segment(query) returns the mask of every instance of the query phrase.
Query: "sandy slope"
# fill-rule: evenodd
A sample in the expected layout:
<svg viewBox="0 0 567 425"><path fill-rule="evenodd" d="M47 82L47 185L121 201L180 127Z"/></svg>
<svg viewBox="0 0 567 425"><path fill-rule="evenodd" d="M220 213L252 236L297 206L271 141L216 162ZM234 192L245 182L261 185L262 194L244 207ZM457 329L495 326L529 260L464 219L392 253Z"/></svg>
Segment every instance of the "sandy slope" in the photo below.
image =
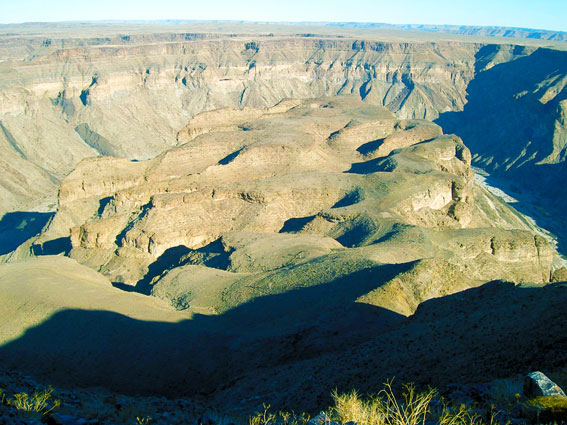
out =
<svg viewBox="0 0 567 425"><path fill-rule="evenodd" d="M57 312L70 309L93 310L103 310L117 313L140 320L167 322L174 322L187 318L187 314L172 311L166 304L157 299L122 291L113 287L108 280L100 274L66 257L48 256L16 263L1 265L0 272L0 344L3 344L22 335L26 330L43 322Z"/></svg>

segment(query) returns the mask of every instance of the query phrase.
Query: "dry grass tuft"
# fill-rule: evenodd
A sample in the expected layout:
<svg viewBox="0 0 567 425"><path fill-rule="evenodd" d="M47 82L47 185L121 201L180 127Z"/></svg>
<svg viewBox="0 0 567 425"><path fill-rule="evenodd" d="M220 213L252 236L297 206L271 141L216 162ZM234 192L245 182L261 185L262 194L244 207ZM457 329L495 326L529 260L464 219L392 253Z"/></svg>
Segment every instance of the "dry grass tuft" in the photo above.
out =
<svg viewBox="0 0 567 425"><path fill-rule="evenodd" d="M361 425L380 425L385 423L381 401L376 399L365 400L361 399L357 391L353 390L352 392L344 394L338 394L335 390L332 395L335 404L331 409L331 414L334 419L342 423L351 422Z"/></svg>
<svg viewBox="0 0 567 425"><path fill-rule="evenodd" d="M438 419L438 423L441 425L484 425L485 423L478 414L465 405L461 405L455 409L448 406L444 405ZM491 414L488 425L491 425L495 424L495 416Z"/></svg>
<svg viewBox="0 0 567 425"><path fill-rule="evenodd" d="M277 413L268 412L271 406L268 404L263 404L263 411L257 413L253 416L249 418L249 425L306 425L310 418L309 414L303 413L299 415L293 412L288 412L280 411Z"/></svg>
<svg viewBox="0 0 567 425"><path fill-rule="evenodd" d="M443 399L439 399L437 390L430 388L424 391L419 392L413 384L403 384L400 395L396 395L391 382L387 382L378 394L366 398L360 396L358 392L354 390L348 393L339 394L336 390L332 394L334 405L326 412L331 424L341 424L354 423L358 425L423 425L431 421L441 425L495 425L499 422L495 419L499 413L492 410L483 413L484 418L472 407L465 405L456 406L448 405ZM264 405L263 411L257 413L249 419L249 425L306 425L310 417L304 414L300 416L282 412L275 414L269 412L270 405Z"/></svg>
<svg viewBox="0 0 567 425"><path fill-rule="evenodd" d="M377 395L366 400L361 399L356 391L347 394L339 395L336 391L332 394L335 404L332 408L333 417L342 423L353 422L359 425L415 425L424 424L430 411L431 402L438 393L433 388L423 392L418 392L413 384L407 384L403 385L401 397L397 397L393 390L391 382L386 382L384 387Z"/></svg>
<svg viewBox="0 0 567 425"><path fill-rule="evenodd" d="M48 414L58 407L60 406L60 400L52 398L54 390L52 386L42 391L36 390L31 396L27 393L23 392L14 394L13 398L7 399L7 404L22 412L33 413L38 413L43 416ZM4 400L4 395L1 399Z"/></svg>

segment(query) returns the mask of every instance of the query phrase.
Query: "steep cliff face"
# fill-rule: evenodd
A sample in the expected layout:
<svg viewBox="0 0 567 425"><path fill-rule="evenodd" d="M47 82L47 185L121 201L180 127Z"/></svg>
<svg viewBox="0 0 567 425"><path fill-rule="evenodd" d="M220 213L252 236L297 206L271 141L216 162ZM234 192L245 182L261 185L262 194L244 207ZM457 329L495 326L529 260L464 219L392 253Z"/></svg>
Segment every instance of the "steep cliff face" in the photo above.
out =
<svg viewBox="0 0 567 425"><path fill-rule="evenodd" d="M565 141L564 102L565 52L502 44L488 44L430 38L435 41L380 41L340 34L321 36L259 33L244 35L233 33L150 32L101 35L95 27L86 27L78 38L63 32L51 37L39 35L39 31L0 36L0 143L3 151L2 164L7 171L0 180L1 212L53 206L59 181L82 159L101 154L140 160L151 158L184 140L183 128L191 117L201 112L218 108L271 107L286 98L301 99L340 94L355 94L370 104L384 106L401 118L435 119L441 115L442 125L465 138L479 164L493 168L519 166L525 162L562 162ZM446 114L463 111L457 118ZM503 138L512 139L507 143L498 143Z"/></svg>
<svg viewBox="0 0 567 425"><path fill-rule="evenodd" d="M449 42L384 42L327 37L153 34L141 36L45 40L36 37L0 45L0 133L2 206L5 210L57 203L57 211L42 232L2 259L8 261L36 255L64 254L79 263L52 257L1 266L8 285L1 300L10 308L0 349L3 364L72 385L104 385L117 390L175 395L204 393L256 405L259 393L284 405L282 388L298 388L297 396L311 401L328 390L324 385L359 386L360 377L372 376L362 384L365 391L402 370L410 381L481 379L478 370L498 376L500 366L511 374L527 366L527 360L509 365L510 354L496 349L502 336L522 360L533 350L532 340L552 345L562 333L540 324L563 323L556 319L563 298L545 289L541 299L513 286L493 284L455 296L449 296L495 279L548 284L558 254L522 215L475 182L471 161L504 173L525 170L521 164L564 166L564 53L527 47ZM544 121L528 142L520 138L539 121ZM345 366L339 374L328 368L328 360ZM436 117L456 135L427 120ZM450 370L454 357L459 357L459 369ZM507 81L508 75L518 75L518 84ZM530 316L519 311L535 305ZM491 343L478 352L478 341ZM69 292L62 298L50 291ZM561 359L537 364L559 364Z"/></svg>
<svg viewBox="0 0 567 425"><path fill-rule="evenodd" d="M401 335L380 359L409 355L408 336L400 326L412 326L420 305L434 297L445 297L495 279L542 284L549 282L555 252L517 212L474 182L470 152L456 135L444 135L438 125L422 120L398 119L384 107L368 105L355 95L286 102L266 109L222 109L195 116L183 130L185 142L145 162L104 156L84 160L61 182L58 210L45 231L30 245L21 247L18 253L66 254L83 266L61 258L35 259L1 266L0 273L7 282L0 300L10 307L10 332L24 333L24 337L0 347L3 364L70 385L103 385L116 390L171 395L240 393L242 381L251 382L266 374L277 375L281 366L303 371L302 365L362 347L373 355L390 330ZM271 381L248 387L248 399L272 388ZM394 361L383 374L406 370ZM367 367L364 359L355 364L344 360L345 367ZM421 336L424 326L418 323L411 332ZM444 368L438 365L427 373L443 374ZM436 355L422 354L420 361L430 361ZM57 297L51 291L63 291L65 296ZM359 378L348 377L349 386ZM43 367L61 363L64 367Z"/></svg>
<svg viewBox="0 0 567 425"><path fill-rule="evenodd" d="M423 120L399 120L383 107L369 106L356 95L286 102L269 109L223 109L198 115L184 128L186 142L148 161L134 162L109 156L84 160L61 184L58 211L45 232L33 244L32 251L41 253L54 240L69 238L71 257L107 275L114 282L133 286L142 293L154 291L175 305L194 306L220 311L259 296L248 287L263 288L264 294L286 290L301 282L319 285L329 279L326 269L332 261L344 264L345 270L337 269L337 277L375 264L399 264L434 257L459 275L454 284L447 281L446 293L494 278L548 282L554 253L544 240L531 234L529 225L505 204L474 184L470 153L457 136L444 135L437 125ZM182 290L157 281L179 266L208 266L208 273L217 276L219 268L230 273L220 276L232 285L206 302L187 294L198 290L189 274L184 280L194 289ZM388 304L395 286L388 286L388 297L369 297L380 305ZM410 314L419 302L414 300L405 308L387 306L403 314ZM414 273L409 288L421 279L422 271Z"/></svg>
<svg viewBox="0 0 567 425"><path fill-rule="evenodd" d="M473 162L501 179L516 192L519 199L524 201L527 210L534 209L532 205L537 205L536 213L549 229L565 238L564 222L567 194L565 185L557 183L564 181L567 152L567 52L544 49L539 49L528 55L512 61L495 61L491 59L503 53L494 46L485 46L477 54L478 73L467 88L467 103L462 111L443 113L437 121L447 131L457 133L473 153Z"/></svg>
<svg viewBox="0 0 567 425"><path fill-rule="evenodd" d="M457 131L475 153L474 158L476 163L490 171L504 173L530 166L564 162L567 155L567 133L565 127L565 122L567 103L567 52L539 49L531 54L509 62L495 63L490 59L497 51L496 47L486 46L477 53L478 74L467 88L467 102L463 111L444 113L438 121L449 131Z"/></svg>
<svg viewBox="0 0 567 425"><path fill-rule="evenodd" d="M385 42L330 39L263 37L209 37L198 37L147 37L110 39L60 40L39 46L33 38L27 55L15 48L13 39L0 64L0 138L4 145L3 153L9 172L2 177L4 210L25 209L34 206L44 197L52 200L59 180L72 169L80 159L99 154L138 159L148 159L177 144L178 133L192 116L202 111L225 107L239 108L244 106L263 107L271 106L286 98L304 98L353 93L372 104L385 106L402 118L435 118L442 112L462 109L465 102L465 90L474 73L475 55L480 46L468 43ZM31 175L29 180L18 177L21 173Z"/></svg>

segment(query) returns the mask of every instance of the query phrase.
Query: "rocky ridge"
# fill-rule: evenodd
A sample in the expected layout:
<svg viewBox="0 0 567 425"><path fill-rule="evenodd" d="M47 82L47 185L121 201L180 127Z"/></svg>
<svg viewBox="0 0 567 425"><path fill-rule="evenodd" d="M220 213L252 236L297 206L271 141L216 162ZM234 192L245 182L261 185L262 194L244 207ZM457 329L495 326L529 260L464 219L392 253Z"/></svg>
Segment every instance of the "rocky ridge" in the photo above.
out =
<svg viewBox="0 0 567 425"><path fill-rule="evenodd" d="M553 253L544 240L529 234L529 225L506 205L474 184L469 151L456 136L443 135L439 127L429 122L397 119L384 108L369 106L352 96L287 102L262 110L218 110L194 117L181 133L187 142L149 161L135 162L107 157L85 160L62 183L59 193L59 210L44 233L30 249L41 252L37 247L56 239L70 237L71 257L106 274L113 281L130 285L148 284L173 266L186 264L208 265L235 273L263 272L287 267L342 250L382 263L416 261L437 254L464 267L470 279L489 280L499 278L548 282ZM509 274L500 275L503 263L515 263ZM474 267L464 265L469 258L475 262ZM527 275L522 275L521 261L525 263Z"/></svg>
<svg viewBox="0 0 567 425"><path fill-rule="evenodd" d="M218 108L271 107L285 98L308 98L340 94L355 93L370 104L386 106L400 118L436 119L443 112L462 110L465 104L468 84L475 78L479 62L488 66L530 55L536 46L493 45L488 50L484 44L461 41L382 41L334 36L304 37L281 35L270 37L265 34L165 33L147 33L126 35L51 38L37 36L5 36L0 65L0 142L3 146L4 176L1 183L2 208L11 211L42 207L53 209L58 183L81 159L101 154L134 159L148 159L179 143L178 133L190 117L201 112Z"/></svg>
<svg viewBox="0 0 567 425"><path fill-rule="evenodd" d="M63 254L105 276L109 292L121 289L125 307L138 297L147 298L147 310L134 317L126 310L110 311L94 296L82 295L78 287L71 298L93 304L89 309L60 305L55 297L47 304L32 288L40 283L36 276L21 288L4 286L6 302L18 312L6 326L21 336L0 349L2 362L59 384L86 386L96 384L121 392L151 394L220 394L243 389L239 382L254 382L259 373L277 373L283 365L326 358L398 328L433 298L442 299L494 279L542 284L550 282L555 252L516 211L474 182L470 152L456 135L444 135L440 127L425 120L400 120L385 108L366 104L355 95L284 102L272 108L212 111L191 119L182 131L184 143L144 162L103 156L84 160L61 184L58 210L42 234L17 249L1 271L12 280L40 260L49 263L51 257L25 259L32 254ZM54 314L31 322L18 320L19 315L37 314L36 301ZM161 314L160 298L177 322L150 319ZM37 368L37 355L56 366ZM67 259L70 271L81 266ZM30 343L43 349L30 352Z"/></svg>
<svg viewBox="0 0 567 425"><path fill-rule="evenodd" d="M563 162L562 126L551 111L561 111L564 88L560 52L532 47L465 43L405 43L302 37L285 38L228 36L175 37L165 44L159 35L151 44L147 38L76 41L71 46L31 45L27 53L7 47L0 90L6 109L0 119L0 138L6 149L6 164L20 171L6 173L6 205L22 205L28 185L42 192L58 185L57 211L42 232L3 257L0 273L0 312L9 319L0 326L0 366L25 371L41 381L69 387L101 386L121 393L203 397L208 404L232 402L235 412L252 408L261 399L282 407L309 409L326 404L331 387L356 387L369 392L393 375L420 383L473 382L564 365L563 286L564 269L556 270L558 254L526 218L474 181L471 160L506 171ZM424 117L452 125L482 106L475 82L506 76L510 68L524 69L536 59L540 67L524 76L534 92L519 93L515 85L495 84L504 107L529 99L528 110L549 104L541 114L556 121L552 131L547 122L538 145L554 142L548 154L518 139L519 157L500 162L497 142L472 154L462 140ZM66 147L64 162L49 142L44 129L53 129ZM502 343L518 356L513 359L495 346ZM477 134L463 126L466 137ZM445 111L465 107L454 115ZM501 125L514 128L514 120Z"/></svg>

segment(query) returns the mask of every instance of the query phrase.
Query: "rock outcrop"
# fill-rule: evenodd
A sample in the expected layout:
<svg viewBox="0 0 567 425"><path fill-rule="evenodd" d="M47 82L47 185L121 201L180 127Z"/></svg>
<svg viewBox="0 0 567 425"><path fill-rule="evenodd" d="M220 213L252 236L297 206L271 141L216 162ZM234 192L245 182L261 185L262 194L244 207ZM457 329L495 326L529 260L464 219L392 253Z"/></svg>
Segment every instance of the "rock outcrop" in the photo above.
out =
<svg viewBox="0 0 567 425"><path fill-rule="evenodd" d="M58 210L40 235L18 249L10 264L0 265L0 308L6 312L0 334L0 364L62 386L99 386L132 394L207 395L207 401L243 400L237 408L257 406L257 396L281 406L292 404L304 408L322 405L332 386L357 384L365 391L403 370L405 380L447 382L464 373L469 381L478 378L480 369L495 377L504 368L520 370L532 345L556 341L563 321L552 320L564 304L563 286L548 287L555 252L519 213L474 182L470 152L456 135L442 135L440 127L418 120L400 120L383 107L367 105L355 95L290 102L263 110L223 110L206 114L221 123L202 132L187 132L186 142L144 162L102 156L83 160L61 184ZM492 347L503 338L519 353L517 365ZM71 259L48 256L17 262L18 256L45 254L59 245ZM534 282L535 288L484 282L494 279ZM564 357L537 360L536 365L556 365ZM393 140L397 147L385 155L379 147ZM328 362L344 366L329 377ZM204 128L197 116L185 128ZM229 129L221 117L228 114Z"/></svg>
<svg viewBox="0 0 567 425"><path fill-rule="evenodd" d="M551 69L564 53L530 46L492 45L444 40L403 42L330 36L247 34L166 34L111 35L107 38L58 39L38 44L38 36L9 38L0 44L0 140L7 172L0 179L1 206L7 210L33 206L57 213L9 218L0 227L18 223L33 235L47 221L42 231L5 256L0 267L0 367L16 367L61 385L100 386L129 393L203 395L210 401L239 400L239 407L257 405L260 398L281 406L321 406L332 387L356 386L370 392L391 376L420 383L447 383L458 379L472 382L524 370L565 365L564 321L565 285L558 283L566 270L555 268L558 254L534 223L477 183L470 162L518 173L549 162L560 167L564 158L562 109L564 93L563 68ZM547 117L537 147L518 139L510 148L510 159L500 160L501 144L476 144L472 154L458 134L444 134L442 123L454 123L479 111L478 79L494 89L501 107L523 102ZM528 93L499 79L539 58L543 59L533 75L524 75ZM467 137L480 131L467 122L462 131ZM502 123L503 128L514 128L520 116Z"/></svg>
<svg viewBox="0 0 567 425"><path fill-rule="evenodd" d="M542 372L536 371L537 372L532 372L527 375L524 382L523 392L526 397L530 398L556 396L566 397L564 392L557 384L552 381L544 374Z"/></svg>
<svg viewBox="0 0 567 425"><path fill-rule="evenodd" d="M419 120L399 120L383 107L369 106L353 95L289 102L263 110L219 110L194 117L186 127L187 142L148 161L133 162L105 156L84 160L62 183L59 193L59 209L47 228L31 247L33 253L52 240L70 238L70 257L106 275L112 281L168 300L177 308L205 312L223 312L262 295L282 293L298 286L319 285L385 264L407 264L407 272L382 281L358 299L409 316L421 302L433 297L445 295L494 279L545 283L550 279L554 252L545 239L533 234L529 225L518 213L474 183L470 153L457 136L443 135L439 126ZM200 288L207 279L215 282L209 290ZM206 131L192 131L203 127L202 122L208 122Z"/></svg>
<svg viewBox="0 0 567 425"><path fill-rule="evenodd" d="M565 185L559 184L565 174L565 161L567 154L567 52L540 48L527 56L500 63L491 63L491 57L499 50L493 46L484 46L477 54L478 73L467 87L467 102L462 111L443 113L437 121L446 131L458 134L473 153L473 163L489 172L499 180L499 186L507 187L522 204L522 209L527 211L549 230L559 236L561 244L566 236L563 224L567 207Z"/></svg>
<svg viewBox="0 0 567 425"><path fill-rule="evenodd" d="M317 37L299 36L295 33L268 36L264 34L162 33L143 32L138 27L136 34L99 37L90 34L61 32L55 37L37 35L6 36L1 39L0 65L0 141L4 173L0 182L1 212L37 208L53 208L58 184L80 160L97 155L109 155L141 160L151 158L191 137L207 131L208 116L184 129L188 119L201 112L220 108L271 107L286 98L309 98L341 94L355 94L370 104L385 106L402 119L433 119L448 111L461 111L466 103L467 89L479 68L528 56L536 48L449 41L432 35L432 43L417 38L407 42L384 41L371 32L362 32L359 39L335 29L335 35ZM397 145L394 139L382 147L384 152ZM222 116L228 131L231 121L225 112ZM119 30L106 28L108 35Z"/></svg>

